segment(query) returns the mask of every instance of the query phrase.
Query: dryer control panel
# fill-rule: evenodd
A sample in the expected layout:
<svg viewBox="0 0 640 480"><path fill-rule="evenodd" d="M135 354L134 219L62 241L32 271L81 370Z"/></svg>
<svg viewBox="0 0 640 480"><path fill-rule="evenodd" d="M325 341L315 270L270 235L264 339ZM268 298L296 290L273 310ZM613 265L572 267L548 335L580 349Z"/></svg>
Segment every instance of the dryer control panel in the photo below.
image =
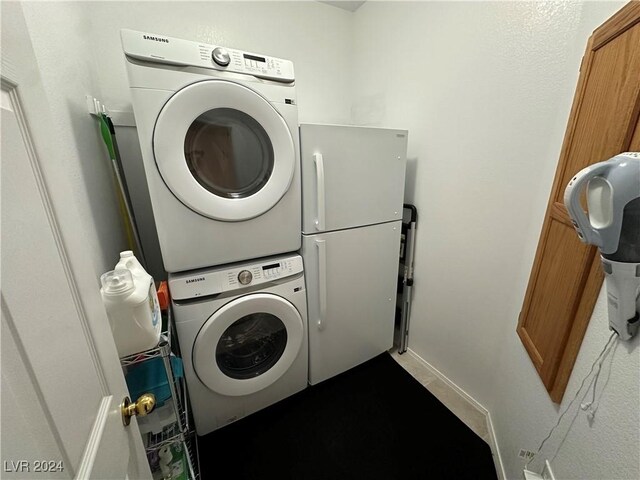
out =
<svg viewBox="0 0 640 480"><path fill-rule="evenodd" d="M187 273L175 274L169 274L168 282L171 297L176 300L183 300L214 295L233 290L275 281L301 273L303 269L302 257L298 255L289 256L273 257L258 263L243 263L208 269L203 269Z"/></svg>
<svg viewBox="0 0 640 480"><path fill-rule="evenodd" d="M219 46L148 33L131 30L122 29L121 36L124 52L129 57L144 61L171 65L192 66L251 75L260 78L287 83L293 83L294 79L293 63L291 61Z"/></svg>

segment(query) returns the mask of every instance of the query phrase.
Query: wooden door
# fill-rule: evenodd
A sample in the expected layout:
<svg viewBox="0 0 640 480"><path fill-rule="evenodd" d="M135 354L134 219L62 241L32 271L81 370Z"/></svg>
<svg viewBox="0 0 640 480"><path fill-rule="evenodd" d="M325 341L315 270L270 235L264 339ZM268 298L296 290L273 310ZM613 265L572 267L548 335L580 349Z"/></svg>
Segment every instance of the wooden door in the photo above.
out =
<svg viewBox="0 0 640 480"><path fill-rule="evenodd" d="M535 259L517 329L519 335L552 399L559 403L562 398L603 280L599 256L595 247L583 244L579 241L563 202L564 189L573 175L588 165L608 159L621 152L640 150L640 132L638 126L640 107L640 2L631 2L596 30L590 38L583 58L578 84Z"/></svg>
<svg viewBox="0 0 640 480"><path fill-rule="evenodd" d="M48 148L55 133L20 4L16 2L2 5L1 157L2 161L1 198L2 285L1 310L2 374L1 378L2 422L2 478L66 478L97 479L152 478L137 423L124 427L120 412L121 402L128 393L90 260L91 256L82 240L82 229L78 224L71 188L55 152Z"/></svg>

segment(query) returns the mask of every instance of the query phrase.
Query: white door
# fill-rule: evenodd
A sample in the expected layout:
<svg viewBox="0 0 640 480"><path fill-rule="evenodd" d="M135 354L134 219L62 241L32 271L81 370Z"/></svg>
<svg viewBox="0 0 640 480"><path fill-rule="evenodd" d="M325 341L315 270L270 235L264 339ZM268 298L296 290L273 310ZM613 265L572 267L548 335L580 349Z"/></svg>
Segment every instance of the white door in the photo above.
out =
<svg viewBox="0 0 640 480"><path fill-rule="evenodd" d="M390 349L393 343L401 221L386 223L315 235L304 235L302 251L306 275L308 302L309 340L309 384L316 384L358 365Z"/></svg>
<svg viewBox="0 0 640 480"><path fill-rule="evenodd" d="M45 148L55 132L20 5L12 2L3 5L1 119L2 127L1 228L2 263L1 322L2 362L1 389L2 411L2 478L151 478L137 423L124 427L119 408L127 390L86 247L82 241L82 232L75 224L74 201L64 170L57 168L56 153Z"/></svg>
<svg viewBox="0 0 640 480"><path fill-rule="evenodd" d="M266 293L256 293L240 297L224 305L213 314L201 328L194 343L193 354L194 369L200 380L213 391L223 395L236 396L247 395L260 391L276 382L281 376L287 372L297 357L304 340L305 331L302 318L293 304L279 296Z"/></svg>
<svg viewBox="0 0 640 480"><path fill-rule="evenodd" d="M308 234L374 224L402 219L407 143L407 131L379 128L332 125L302 124L300 128L303 211L303 233Z"/></svg>
<svg viewBox="0 0 640 480"><path fill-rule="evenodd" d="M290 187L295 169L295 149L291 133L284 119L266 99L254 91L240 84L222 80L209 80L192 84L175 93L162 108L155 126L153 140L155 160L163 180L175 196L186 206L204 216L223 221L239 221L259 216L274 207Z"/></svg>

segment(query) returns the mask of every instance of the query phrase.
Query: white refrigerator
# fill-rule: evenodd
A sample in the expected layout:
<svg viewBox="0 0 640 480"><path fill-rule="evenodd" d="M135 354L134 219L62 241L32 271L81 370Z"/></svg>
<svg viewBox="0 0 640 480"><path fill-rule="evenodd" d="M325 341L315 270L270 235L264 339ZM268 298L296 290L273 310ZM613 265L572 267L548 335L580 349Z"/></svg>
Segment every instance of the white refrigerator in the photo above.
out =
<svg viewBox="0 0 640 480"><path fill-rule="evenodd" d="M406 164L407 130L332 125L300 124L303 210L303 236L302 249L307 289L309 328L309 383L314 385L364 362L391 348L393 343L400 241Z"/></svg>

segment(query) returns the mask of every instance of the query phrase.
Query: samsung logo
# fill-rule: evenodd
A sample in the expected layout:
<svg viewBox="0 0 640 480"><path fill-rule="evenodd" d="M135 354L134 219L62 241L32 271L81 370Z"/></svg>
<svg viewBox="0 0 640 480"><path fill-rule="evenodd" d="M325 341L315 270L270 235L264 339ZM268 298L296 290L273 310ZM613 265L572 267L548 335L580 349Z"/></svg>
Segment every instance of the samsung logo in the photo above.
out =
<svg viewBox="0 0 640 480"><path fill-rule="evenodd" d="M143 35L143 38L146 40L150 40L158 42L167 43L169 43L169 40L164 38L153 36L147 35Z"/></svg>
<svg viewBox="0 0 640 480"><path fill-rule="evenodd" d="M197 277L195 278L187 279L186 282L188 284L203 281L205 280L205 277Z"/></svg>

